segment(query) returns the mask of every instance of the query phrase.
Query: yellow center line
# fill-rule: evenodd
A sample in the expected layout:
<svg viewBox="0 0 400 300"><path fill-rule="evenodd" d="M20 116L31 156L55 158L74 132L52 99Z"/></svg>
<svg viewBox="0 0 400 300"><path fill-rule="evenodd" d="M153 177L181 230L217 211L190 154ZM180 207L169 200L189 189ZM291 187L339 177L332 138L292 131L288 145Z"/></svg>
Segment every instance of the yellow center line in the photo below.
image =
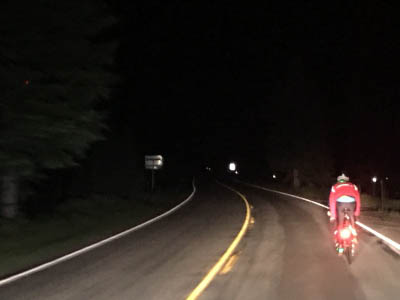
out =
<svg viewBox="0 0 400 300"><path fill-rule="evenodd" d="M250 213L250 206L247 200L244 195L228 186L218 182L221 185L237 194L242 198L245 203L246 207L246 217L244 222L240 231L229 247L217 262L208 273L191 293L185 300L192 300L197 299L219 272L233 253L236 248L246 232L249 225L250 219L251 218Z"/></svg>

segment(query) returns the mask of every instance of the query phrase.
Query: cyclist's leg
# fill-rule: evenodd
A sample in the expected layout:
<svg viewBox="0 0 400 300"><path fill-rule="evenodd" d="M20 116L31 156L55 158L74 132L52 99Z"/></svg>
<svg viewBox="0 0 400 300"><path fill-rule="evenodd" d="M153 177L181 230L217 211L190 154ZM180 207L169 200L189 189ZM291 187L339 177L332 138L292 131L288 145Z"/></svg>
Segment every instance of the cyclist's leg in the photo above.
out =
<svg viewBox="0 0 400 300"><path fill-rule="evenodd" d="M340 231L342 227L344 219L344 208L343 204L345 203L337 202L336 207L337 205L337 229Z"/></svg>
<svg viewBox="0 0 400 300"><path fill-rule="evenodd" d="M334 238L334 244L337 251L338 243L338 211L339 211L337 205L336 207L336 218L335 222L331 223L330 224L330 231L332 235Z"/></svg>
<svg viewBox="0 0 400 300"><path fill-rule="evenodd" d="M355 227L354 218L354 214L356 203L354 202L352 203L347 203L349 204L348 207L349 215L350 219L350 223L354 229Z"/></svg>
<svg viewBox="0 0 400 300"><path fill-rule="evenodd" d="M337 238L336 232L337 228L337 219L336 217L336 221L329 224L330 233L331 233L335 240L334 240L336 244Z"/></svg>

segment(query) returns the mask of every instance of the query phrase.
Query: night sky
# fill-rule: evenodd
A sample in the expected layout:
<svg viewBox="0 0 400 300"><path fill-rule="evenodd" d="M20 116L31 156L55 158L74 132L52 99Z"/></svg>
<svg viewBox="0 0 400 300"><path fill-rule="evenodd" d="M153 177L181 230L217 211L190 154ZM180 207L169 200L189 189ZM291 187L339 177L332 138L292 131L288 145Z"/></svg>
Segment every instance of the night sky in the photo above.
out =
<svg viewBox="0 0 400 300"><path fill-rule="evenodd" d="M334 159L335 171L375 173L395 177L397 173L399 145L398 97L399 43L395 9L386 4L369 1L342 4L305 1L288 3L265 1L248 4L225 1L113 1L111 7L120 20L114 36L121 42L116 59L122 81L111 106L111 122L114 134L122 134L132 140L143 153L154 153L204 164L212 162L233 159L254 164L266 164L269 149L276 146L267 142L269 134L279 126L288 130L293 127L300 133L310 127L322 128L323 135L315 136L315 141L327 142Z"/></svg>

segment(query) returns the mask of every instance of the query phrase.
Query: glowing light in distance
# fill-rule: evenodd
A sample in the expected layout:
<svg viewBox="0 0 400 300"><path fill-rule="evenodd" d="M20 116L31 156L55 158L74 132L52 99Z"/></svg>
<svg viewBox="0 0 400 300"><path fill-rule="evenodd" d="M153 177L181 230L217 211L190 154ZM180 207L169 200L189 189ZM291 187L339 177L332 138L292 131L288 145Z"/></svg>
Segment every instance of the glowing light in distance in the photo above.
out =
<svg viewBox="0 0 400 300"><path fill-rule="evenodd" d="M273 179L276 179L278 177L274 174L272 175Z"/></svg>
<svg viewBox="0 0 400 300"><path fill-rule="evenodd" d="M229 163L229 170L233 172L234 171L236 171L236 164L234 162L230 162L232 163Z"/></svg>
<svg viewBox="0 0 400 300"><path fill-rule="evenodd" d="M372 176L372 182L375 183L376 183L378 179L377 178L375 175L373 178Z"/></svg>

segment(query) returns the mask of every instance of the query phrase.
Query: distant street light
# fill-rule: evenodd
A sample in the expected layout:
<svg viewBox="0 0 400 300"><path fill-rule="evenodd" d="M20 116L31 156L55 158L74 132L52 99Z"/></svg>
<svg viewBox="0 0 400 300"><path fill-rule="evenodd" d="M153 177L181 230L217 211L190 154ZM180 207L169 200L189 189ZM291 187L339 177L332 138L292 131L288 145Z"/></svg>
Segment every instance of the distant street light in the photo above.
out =
<svg viewBox="0 0 400 300"><path fill-rule="evenodd" d="M278 177L274 174L272 175L273 179L276 179Z"/></svg>
<svg viewBox="0 0 400 300"><path fill-rule="evenodd" d="M235 173L237 175L240 173L236 170Z"/></svg>
<svg viewBox="0 0 400 300"><path fill-rule="evenodd" d="M230 162L232 163L229 163L229 170L233 172L236 171L236 164L234 162Z"/></svg>
<svg viewBox="0 0 400 300"><path fill-rule="evenodd" d="M372 178L372 182L375 183L377 182L377 177L375 176L373 177Z"/></svg>

